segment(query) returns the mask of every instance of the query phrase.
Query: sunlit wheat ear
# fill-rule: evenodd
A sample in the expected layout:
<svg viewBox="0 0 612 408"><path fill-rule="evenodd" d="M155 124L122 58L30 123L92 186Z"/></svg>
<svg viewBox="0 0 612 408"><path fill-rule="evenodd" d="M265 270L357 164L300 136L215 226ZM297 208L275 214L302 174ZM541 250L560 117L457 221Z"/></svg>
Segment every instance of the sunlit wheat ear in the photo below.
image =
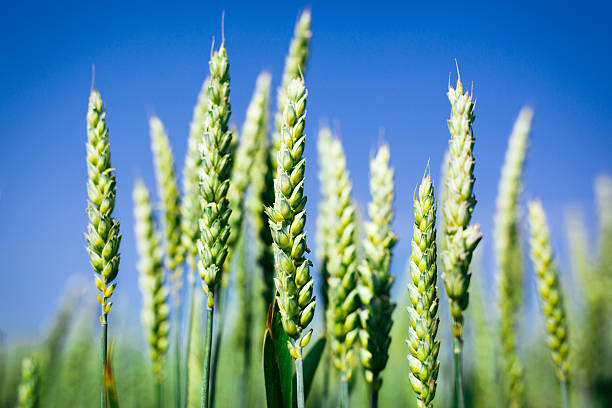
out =
<svg viewBox="0 0 612 408"><path fill-rule="evenodd" d="M200 151L202 162L199 172L200 180L201 213L200 224L200 238L197 244L201 262L200 274L203 281L203 288L207 296L207 307L213 307L214 297L222 278L223 266L228 253L227 242L230 233L229 226L230 211L227 195L230 183L232 134L228 126L231 110L229 95L230 89L229 66L225 45L221 44L219 50L214 53L209 63L211 78L207 93L209 102L209 108L205 123L203 136L200 142Z"/></svg>
<svg viewBox="0 0 612 408"><path fill-rule="evenodd" d="M437 280L435 215L436 209L433 183L428 168L417 191L413 206L415 220L413 230L412 251L410 261L410 275L408 281L408 289L410 301L408 312L410 322L407 341L409 353L408 358L410 370L410 381L417 397L417 406L422 407L433 407L439 366L438 356L440 345L437 336L439 322L438 311L439 301L436 284Z"/></svg>
<svg viewBox="0 0 612 408"><path fill-rule="evenodd" d="M496 213L494 220L494 239L499 275L500 340L502 349L501 360L503 367L502 376L505 388L505 399L510 406L520 406L523 402L524 386L523 367L517 352L517 336L519 316L523 295L523 269L522 254L518 229L519 223L519 198L521 187L521 181L528 143L533 111L529 108L523 108L520 113L514 125L508 144L499 182Z"/></svg>
<svg viewBox="0 0 612 408"><path fill-rule="evenodd" d="M168 291L164 284L164 276L162 260L163 253L153 217L153 211L149 191L141 180L137 180L133 190L135 230L135 235L139 258L138 268L140 274L139 281L143 302L141 317L145 331L145 338L149 344L150 354L153 372L157 382L162 381L164 374L164 363L168 347L169 317Z"/></svg>
<svg viewBox="0 0 612 408"><path fill-rule="evenodd" d="M554 260L550 239L550 232L541 202L535 201L529 203L529 216L531 257L535 271L538 291L540 295L541 307L545 318L548 337L548 342L556 369L556 374L563 387L564 401L567 405L567 384L569 380L569 355L568 327L562 289L560 285L559 272Z"/></svg>
<svg viewBox="0 0 612 408"><path fill-rule="evenodd" d="M328 167L330 180L329 193L327 200L329 221L327 236L328 246L327 250L328 296L329 305L326 311L327 315L328 332L331 336L331 349L333 353L335 366L339 370L344 381L348 381L352 376L351 362L353 353L353 347L359 332L359 298L357 290L358 279L357 268L358 264L355 207L352 201L352 186L350 181L344 152L341 143L338 139L333 139L329 147Z"/></svg>
<svg viewBox="0 0 612 408"><path fill-rule="evenodd" d="M443 279L446 291L450 301L453 324L452 335L458 339L462 339L463 314L468 305L469 299L468 291L470 280L470 276L468 270L472 255L474 250L482 238L478 224L470 225L471 216L476 203L475 196L473 192L474 178L473 172L474 166L473 148L475 139L473 135L472 126L474 120L472 95L467 92L463 94L463 87L459 78L456 87L449 86L448 97L451 104L451 115L448 121L448 126L451 137L449 144L449 163L446 184L446 195L443 199L443 208L446 225L443 233L445 237L445 247L442 254L443 274Z"/></svg>
<svg viewBox="0 0 612 408"><path fill-rule="evenodd" d="M361 344L361 359L365 372L366 382L370 384L373 391L378 391L382 384L381 373L387 364L390 341L390 332L393 324L392 315L396 305L391 298L391 290L394 280L394 276L390 274L390 265L392 257L392 251L397 239L391 228L394 215L393 205L394 195L394 171L389 167L390 153L388 145L383 145L378 150L375 156L370 162L370 191L372 198L368 205L369 220L364 225L365 237L363 243L364 258L358 268L360 280L359 285L359 295L362 303L360 340Z"/></svg>
<svg viewBox="0 0 612 408"><path fill-rule="evenodd" d="M87 187L89 200L87 207L89 222L85 236L87 241L87 249L91 264L95 272L95 281L98 292L98 301L102 307L101 323L106 324L106 317L111 309L113 303L109 301L116 287L115 279L118 275L120 256L118 252L121 239L119 231L119 222L111 216L115 207L116 186L115 174L110 162L110 149L108 131L106 124L106 114L99 92L95 90L91 91L87 116L87 164L88 176Z"/></svg>
<svg viewBox="0 0 612 408"><path fill-rule="evenodd" d="M181 220L180 197L174 167L174 161L170 144L167 133L161 121L156 117L152 117L149 122L150 127L151 147L153 154L158 191L161 201L161 208L163 217L164 244L166 255L165 262L172 273L171 278L174 291L178 292L182 285L182 269L180 265L184 259L184 248L181 241Z"/></svg>
<svg viewBox="0 0 612 408"><path fill-rule="evenodd" d="M288 55L286 56L284 69L281 84L278 89L277 96L277 111L274 119L274 130L272 137L274 151L278 151L280 147L283 115L288 98L287 91L289 84L294 77L303 77L306 73L306 66L309 54L310 39L312 35L310 30L311 20L311 14L310 10L304 10L300 16L295 26L293 37L291 41ZM274 172L277 165L275 156L273 160Z"/></svg>

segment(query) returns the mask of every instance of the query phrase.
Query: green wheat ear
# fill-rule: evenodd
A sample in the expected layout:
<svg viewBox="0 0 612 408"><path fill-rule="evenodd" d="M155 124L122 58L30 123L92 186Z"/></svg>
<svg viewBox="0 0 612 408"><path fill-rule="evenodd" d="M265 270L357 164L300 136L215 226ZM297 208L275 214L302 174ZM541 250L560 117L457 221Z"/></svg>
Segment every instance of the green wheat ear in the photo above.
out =
<svg viewBox="0 0 612 408"><path fill-rule="evenodd" d="M181 219L180 198L177 181L174 169L174 161L170 144L167 133L161 121L156 117L152 117L149 122L150 126L151 146L153 154L157 184L163 216L164 244L166 251L166 263L168 268L172 273L171 277L174 291L178 293L182 285L182 271L181 264L184 259L184 249L181 243Z"/></svg>
<svg viewBox="0 0 612 408"><path fill-rule="evenodd" d="M225 45L223 42L218 50L213 54L209 63L211 78L207 93L209 102L209 108L205 123L205 130L200 145L200 150L202 162L199 172L201 201L200 238L197 244L199 254L201 259L200 274L203 281L203 289L207 297L207 307L212 308L214 304L214 298L222 278L223 266L228 254L227 242L230 234L229 225L229 220L231 212L227 195L230 182L232 133L227 125L231 114L231 107L229 97L230 88L229 67Z"/></svg>
<svg viewBox="0 0 612 408"><path fill-rule="evenodd" d="M420 408L433 407L439 366L438 355L441 343L436 339L439 325L438 307L439 301L436 284L437 280L435 215L436 209L434 194L434 186L427 166L426 172L418 189L414 202L414 215L415 219L413 231L412 250L410 261L410 273L408 287L410 302L408 309L410 323L407 342L409 351L408 359L410 368L410 380L417 397L417 404Z"/></svg>
<svg viewBox="0 0 612 408"><path fill-rule="evenodd" d="M456 87L449 86L448 97L452 107L451 114L448 125L451 136L449 144L449 163L446 184L446 194L443 205L445 221L445 248L442 254L442 261L444 268L443 279L446 291L451 303L451 315L453 319L453 336L458 339L462 339L463 314L468 305L469 300L468 289L470 281L469 266L473 252L482 238L478 224L470 225L471 216L476 203L473 191L474 179L473 171L474 167L473 146L475 141L472 129L474 104L471 96L468 92L463 93L462 82L458 78Z"/></svg>
<svg viewBox="0 0 612 408"><path fill-rule="evenodd" d="M309 54L309 45L312 34L310 30L311 20L311 14L310 10L304 10L300 16L296 24L293 37L290 44L289 52L285 60L285 64L281 84L278 89L277 100L277 112L275 116L275 126L272 138L274 151L280 150L283 113L288 102L287 90L289 85L293 78L305 76L306 70L306 66ZM273 154L273 165L275 170L277 165L276 158Z"/></svg>
<svg viewBox="0 0 612 408"><path fill-rule="evenodd" d="M26 357L22 361L21 381L18 388L17 399L18 399L17 408L35 408L39 406L40 390L40 380L38 364L34 358Z"/></svg>
<svg viewBox="0 0 612 408"><path fill-rule="evenodd" d="M87 187L89 199L87 209L89 222L85 236L88 244L87 249L91 264L95 272L95 283L98 290L98 301L102 307L101 323L105 324L113 303L109 301L116 287L115 279L118 273L120 258L118 251L121 239L119 231L120 223L111 216L115 206L116 186L115 174L110 162L110 149L106 116L99 92L93 89L90 94L87 118L87 162L88 178Z"/></svg>
<svg viewBox="0 0 612 408"><path fill-rule="evenodd" d="M523 368L517 352L517 329L523 294L523 267L519 233L519 198L521 187L521 180L526 154L533 112L530 108L523 108L520 113L514 125L509 141L499 182L497 201L497 208L494 220L494 240L498 264L500 288L499 302L500 314L500 335L506 392L506 398L510 406L521 406L524 390Z"/></svg>
<svg viewBox="0 0 612 408"><path fill-rule="evenodd" d="M149 344L153 372L157 382L163 380L165 356L168 348L169 317L168 291L164 284L162 259L163 253L155 225L149 191L141 180L137 180L133 192L135 227L135 234L138 252L140 259L138 265L140 276L139 280L143 301L141 317L145 331L145 337Z"/></svg>
<svg viewBox="0 0 612 408"><path fill-rule="evenodd" d="M274 184L275 196L274 206L268 208L269 223L274 243L275 265L276 275L274 279L277 292L277 297L283 328L292 341L288 346L293 359L302 359L301 351L308 343L312 333L312 329L302 336L303 332L314 317L315 301L313 297L313 282L309 270L311 263L304 256L307 249L305 227L306 217L304 187L305 160L303 156L305 141L304 134L307 92L302 79L296 78L289 83L287 91L287 102L283 115L280 148L277 152L277 170Z"/></svg>
<svg viewBox="0 0 612 408"><path fill-rule="evenodd" d="M540 295L542 310L545 316L548 336L548 343L551 350L553 361L556 367L556 375L563 386L564 400L567 401L567 384L569 380L569 358L568 327L558 269L554 261L550 238L550 234L542 204L538 201L529 202L530 247L532 259L536 275L538 291Z"/></svg>
<svg viewBox="0 0 612 408"><path fill-rule="evenodd" d="M392 257L392 250L398 240L390 228L394 215L393 207L394 193L394 171L389 166L390 152L388 146L384 145L378 149L377 155L370 161L370 192L373 200L367 205L370 220L364 224L365 236L363 243L364 258L359 267L360 283L359 291L363 307L361 315L361 323L362 329L360 333L361 348L361 360L364 367L366 380L376 392L382 385L380 374L386 366L389 355L390 333L393 324L392 314L396 306L391 299L391 288L394 281L394 276L390 274L390 265Z"/></svg>
<svg viewBox="0 0 612 408"><path fill-rule="evenodd" d="M352 189L347 168L345 155L340 141L334 138L331 142L329 154L330 188L328 200L329 208L328 245L327 251L328 295L329 306L326 311L327 315L328 330L332 336L331 347L334 357L334 364L341 373L343 380L349 380L352 374L351 363L353 352L353 345L359 333L359 297L357 289L358 280L357 267L358 266L355 206L352 202Z"/></svg>

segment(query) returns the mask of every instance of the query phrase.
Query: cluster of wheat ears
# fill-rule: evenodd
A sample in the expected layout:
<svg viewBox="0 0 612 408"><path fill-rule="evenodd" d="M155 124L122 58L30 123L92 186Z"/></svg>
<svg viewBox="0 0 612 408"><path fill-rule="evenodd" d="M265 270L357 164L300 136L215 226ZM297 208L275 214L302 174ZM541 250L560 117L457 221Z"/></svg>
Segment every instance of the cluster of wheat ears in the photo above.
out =
<svg viewBox="0 0 612 408"><path fill-rule="evenodd" d="M394 319L403 323L405 343L404 376L412 388L417 407L434 407L443 346L453 350L452 406L462 408L483 399L479 406L525 407L525 362L519 351L519 327L525 273L521 251L521 182L533 113L528 107L521 111L511 134L499 184L493 239L497 262L499 367L493 377L477 371L469 402L465 402L463 361L466 320L483 318L470 313L470 290L473 256L483 237L478 225L471 221L476 202L474 191L474 103L472 93L464 90L460 77L448 88L450 137L440 180L434 182L427 157L423 159L424 175L414 190L412 242L407 275L406 309L396 312L391 293L395 278L389 271L397 235L409 236L409 231L394 232L394 174L388 145L381 145L370 160L370 197L366 221L362 221L352 195L351 181L341 139L325 126L320 129L317 143L320 168L321 199L318 207L315 263L311 261L306 237L305 144L312 138L305 133L308 92L305 80L311 34L309 10L299 16L277 93L273 128L268 128L271 78L267 72L260 73L241 131L230 125L230 65L224 39L211 54L208 71L193 114L180 189L170 142L160 118L150 118L151 147L160 202L155 204L143 180L134 183L133 199L142 301L142 322L148 347L157 407L168 403L167 392L174 407L214 406L222 339L228 286L237 288L239 301L233 348L244 355L241 379L232 379L244 407L253 388L252 361L263 377L267 407L304 407L313 385L315 373L322 371L323 385L317 400L322 404L348 407L355 375L363 375L372 408L377 406L389 355ZM121 226L113 214L117 183L111 162L109 130L101 93L92 88L87 115L87 213L86 246L93 271L100 309L101 341L101 408L118 406L122 393L117 393L107 336L120 266ZM568 312L542 203L528 202L529 248L550 350L564 408L570 406L572 378ZM608 319L612 239L612 181L603 177L597 185L602 237L600 259L594 267L580 234L582 222L572 215L573 259L583 273L586 317L592 327ZM19 406L36 407L40 374L35 358L23 360L23 375L18 394ZM452 337L446 344L439 332L441 304L447 302ZM575 358L581 371L598 372L597 358ZM317 308L323 320L322 334L314 337L311 325ZM491 380L503 384L501 395L490 397ZM577 354L588 355L579 344L601 344L588 339L577 343ZM483 338L475 340L482 354L487 348Z"/></svg>

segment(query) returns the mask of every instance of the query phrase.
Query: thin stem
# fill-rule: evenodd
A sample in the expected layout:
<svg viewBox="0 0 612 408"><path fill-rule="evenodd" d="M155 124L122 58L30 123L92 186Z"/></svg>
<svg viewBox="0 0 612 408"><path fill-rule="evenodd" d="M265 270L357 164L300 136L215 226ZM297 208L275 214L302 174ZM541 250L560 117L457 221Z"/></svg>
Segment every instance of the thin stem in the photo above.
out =
<svg viewBox="0 0 612 408"><path fill-rule="evenodd" d="M323 407L327 407L328 397L329 393L330 369L330 361L327 357L330 351L329 346L329 340L325 346L325 355L323 359L324 369L324 379L322 399L322 403Z"/></svg>
<svg viewBox="0 0 612 408"><path fill-rule="evenodd" d="M184 355L183 378L183 407L187 408L188 402L189 371L188 367L189 367L188 363L190 354L191 342L191 337L194 321L195 296L196 280L194 276L194 269L192 266L191 273L188 278L189 282L188 300L189 306L187 310L188 314L187 319L187 326L185 336L186 342L184 347L185 351Z"/></svg>
<svg viewBox="0 0 612 408"><path fill-rule="evenodd" d="M212 332L213 326L214 306L210 309L207 305L206 333L205 338L205 349L203 371L202 393L201 402L201 408L208 408L209 404L208 402L209 394L209 376L211 364L211 354Z"/></svg>
<svg viewBox="0 0 612 408"><path fill-rule="evenodd" d="M107 313L103 313L101 325L101 347L102 377L101 400L101 407L106 408L107 403L106 398L104 379L104 373L106 365L107 357L107 329L108 325L107 318Z"/></svg>
<svg viewBox="0 0 612 408"><path fill-rule="evenodd" d="M340 407L343 408L348 408L349 406L349 394L348 379L346 374L347 373L343 371L341 374L340 385Z"/></svg>
<svg viewBox="0 0 612 408"><path fill-rule="evenodd" d="M297 386L297 408L304 408L305 406L304 390L303 377L303 368L302 349L298 345L298 352L299 358L295 359Z"/></svg>
<svg viewBox="0 0 612 408"><path fill-rule="evenodd" d="M212 362L210 386L210 402L209 400L210 407L214 407L216 394L216 384L218 364L225 320L225 298L223 289L221 289L216 297L217 299L217 315L219 316L218 320L217 331L215 336L212 354Z"/></svg>
<svg viewBox="0 0 612 408"><path fill-rule="evenodd" d="M378 408L379 387L377 386L372 385L370 388L370 404L371 408ZM376 384L378 382L376 377L372 383L372 384Z"/></svg>
<svg viewBox="0 0 612 408"><path fill-rule="evenodd" d="M465 407L463 391L462 372L462 340L459 338L454 338L454 347L453 351L454 357L455 378L454 397L454 408L463 408Z"/></svg>
<svg viewBox="0 0 612 408"><path fill-rule="evenodd" d="M242 392L243 406L247 406L249 399L249 382L250 374L251 352L251 336L252 316L250 304L251 304L251 297L250 280L247 273L247 278L245 284L245 308L243 309L245 322L243 338L243 351L244 361L242 377Z"/></svg>
<svg viewBox="0 0 612 408"><path fill-rule="evenodd" d="M569 383L567 380L563 380L560 382L561 388L561 392L562 398L563 408L568 408L570 407L569 396Z"/></svg>
<svg viewBox="0 0 612 408"><path fill-rule="evenodd" d="M174 383L175 387L175 401L176 407L181 407L181 388L180 367L181 363L180 352L180 300L178 290L174 295L174 341L174 357L175 379Z"/></svg>
<svg viewBox="0 0 612 408"><path fill-rule="evenodd" d="M156 404L157 408L161 408L162 406L162 381L158 379L155 383L155 394Z"/></svg>

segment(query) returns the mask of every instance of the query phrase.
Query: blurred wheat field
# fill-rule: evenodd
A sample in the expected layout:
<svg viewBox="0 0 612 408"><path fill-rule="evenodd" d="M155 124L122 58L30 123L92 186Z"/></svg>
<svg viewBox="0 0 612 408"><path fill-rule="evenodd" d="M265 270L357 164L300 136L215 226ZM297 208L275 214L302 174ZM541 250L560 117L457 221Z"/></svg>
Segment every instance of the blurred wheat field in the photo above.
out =
<svg viewBox="0 0 612 408"><path fill-rule="evenodd" d="M475 118L474 90L464 90L458 69L449 86L449 133L449 148L442 164L423 159L424 177L414 179L415 203L396 202L394 180L407 175L393 173L393 157L402 153L379 141L378 153L370 159L370 203L356 203L343 143L350 142L322 124L318 135L304 131L308 116L308 65L311 43L311 11L305 10L298 16L278 90L272 90L269 72L259 74L247 112L231 112L231 49L222 35L212 47L209 66L193 115L184 170L176 168L169 138L159 117L151 118L151 149L158 185L146 186L139 180L133 196L137 225L120 224L113 216L117 184L128 182L115 177L110 157L113 150L112 117L106 117L98 82L92 90L87 118L87 213L86 242L98 297L92 295L93 284L80 278L68 284L45 336L6 344L0 336L0 407L195 407L199 406L340 407L608 407L612 401L612 320L612 176L603 174L593 181L596 208L567 207L564 237L551 236L545 214L546 203L530 202L528 218L522 176L529 144L532 110L524 107L508 140L505 162L495 171L500 173L494 236L483 235L470 217L476 205L474 167L478 165L478 122ZM124 301L128 296L114 281L122 272L120 252L136 250L119 245L124 229L137 230L142 327L128 325ZM304 174L318 172L322 197L316 212L307 215L317 220L316 238L305 230ZM414 211L414 230L394 231L391 224L396 213ZM304 161L305 144L318 144L318 163ZM588 231L582 210L597 214L597 231ZM391 275L391 259L407 259L403 274ZM483 252L494 246L495 269L487 272ZM412 241L411 253L397 254L396 240ZM156 188L161 202L151 202L147 188ZM535 301L527 301L528 287L536 288ZM562 258L553 248L568 248Z"/></svg>

